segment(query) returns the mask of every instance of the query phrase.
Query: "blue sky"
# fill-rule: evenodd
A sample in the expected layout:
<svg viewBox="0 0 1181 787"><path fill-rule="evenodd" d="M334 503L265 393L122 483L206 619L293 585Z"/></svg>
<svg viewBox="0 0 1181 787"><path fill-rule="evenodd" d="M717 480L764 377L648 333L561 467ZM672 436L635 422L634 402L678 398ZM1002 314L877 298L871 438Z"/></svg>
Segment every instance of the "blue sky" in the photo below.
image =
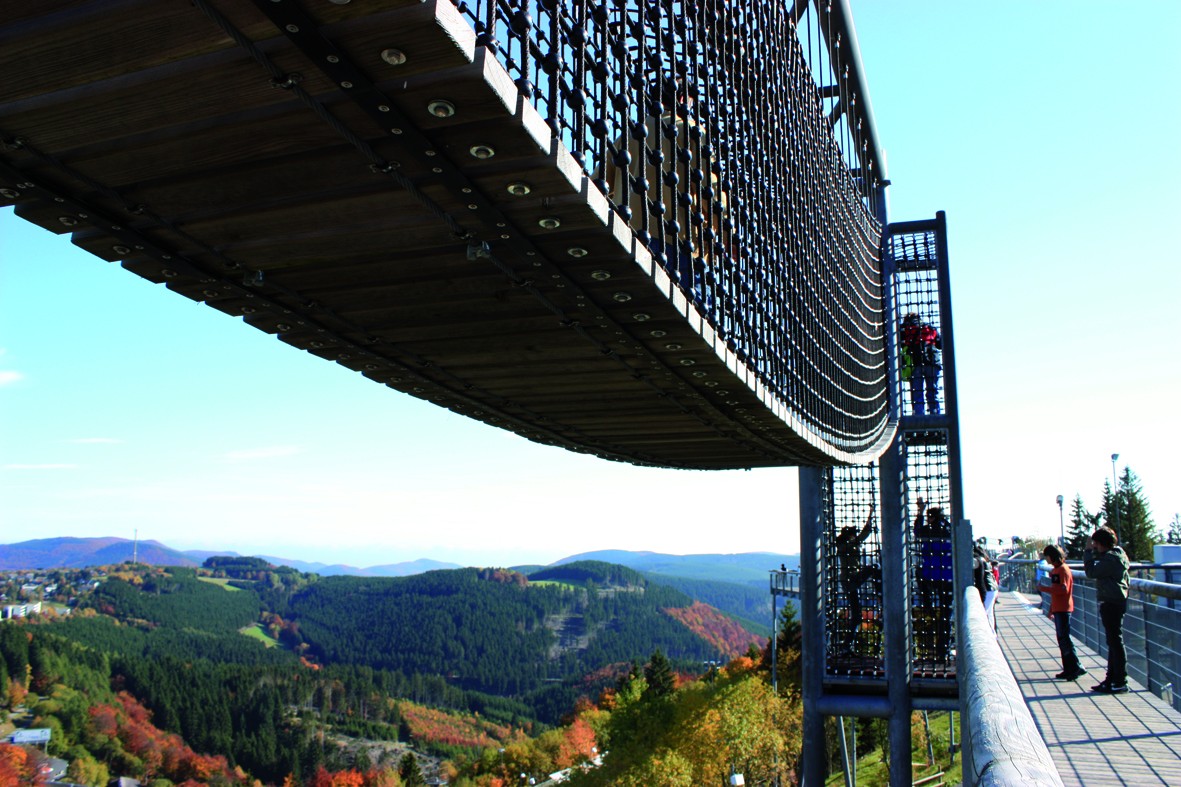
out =
<svg viewBox="0 0 1181 787"><path fill-rule="evenodd" d="M90 256L4 210L0 220L0 543L50 536L141 536L179 548L228 549L366 566L425 557L484 565L550 561L576 552L607 548L676 552L798 551L796 472L791 469L714 473L646 470L543 447L385 389ZM1181 257L1173 228L1181 205L1181 160L1177 155L1180 1L1156 0L1135 4L1135 15L1100 2L854 2L853 7L881 142L889 157L891 219L908 220L948 212L967 513L981 536L1057 535L1059 493L1097 509L1113 451L1140 476L1157 524L1164 528L1181 507L1178 329L1173 310L1181 284Z"/></svg>

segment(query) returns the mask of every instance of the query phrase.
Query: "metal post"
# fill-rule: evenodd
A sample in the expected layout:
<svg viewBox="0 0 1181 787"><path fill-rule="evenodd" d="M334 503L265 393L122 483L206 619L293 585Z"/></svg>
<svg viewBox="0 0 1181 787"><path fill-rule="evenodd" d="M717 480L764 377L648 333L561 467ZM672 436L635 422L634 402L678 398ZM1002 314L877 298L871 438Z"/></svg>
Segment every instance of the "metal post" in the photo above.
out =
<svg viewBox="0 0 1181 787"><path fill-rule="evenodd" d="M1060 545L1063 551L1064 560L1066 553L1066 545L1064 525L1064 518L1063 507L1064 499L1063 495L1057 495L1057 503L1060 513Z"/></svg>
<svg viewBox="0 0 1181 787"><path fill-rule="evenodd" d="M1119 453L1113 453L1111 457L1113 472L1112 503L1112 511L1118 543L1122 545L1122 536L1120 531L1119 514L1118 479L1116 468L1116 462L1119 456Z"/></svg>
<svg viewBox="0 0 1181 787"><path fill-rule="evenodd" d="M824 468L801 466L799 472L801 547L800 558L800 620L802 632L801 663L803 702L802 737L803 787L821 787L825 780L826 762L823 717L819 710L819 701L823 693L825 633L820 577L821 543L823 518L822 491Z"/></svg>
<svg viewBox="0 0 1181 787"><path fill-rule="evenodd" d="M888 725L890 775L890 785L907 785L911 783L910 682L912 675L909 582L909 566L906 542L908 512L903 509L903 488L905 481L905 461L901 439L897 437L880 459L881 491L881 537L883 584L884 662L887 681L887 695L891 708Z"/></svg>
<svg viewBox="0 0 1181 787"><path fill-rule="evenodd" d="M857 764L858 760L857 755L857 722L855 718L851 726L851 735L853 758L853 765L851 774L852 778L852 787L856 787L857 777Z"/></svg>
<svg viewBox="0 0 1181 787"><path fill-rule="evenodd" d="M956 667L958 696L961 708L966 708L968 699L968 685L962 673L965 665L964 655L967 632L967 610L965 604L965 591L973 585L972 576L972 547L973 541L971 523L967 520L959 520L953 530L953 583L955 590L955 608L957 655ZM969 726L970 722L969 714L961 713L961 722L964 726L962 741L965 751L961 766L966 768L971 759ZM965 771L964 779L967 784L968 775Z"/></svg>
<svg viewBox="0 0 1181 787"><path fill-rule="evenodd" d="M943 341L943 376L948 444L949 477L948 481L951 498L951 522L958 522L963 519L965 510L963 498L962 471L958 414L958 393L956 381L955 349L946 225L946 213L939 210L936 215L936 230L939 303Z"/></svg>
<svg viewBox="0 0 1181 787"><path fill-rule="evenodd" d="M772 572L772 624L771 647L771 665L772 685L773 693L777 695L777 677L778 671L777 650L778 628L778 613L777 608L778 588L775 587L776 575Z"/></svg>
<svg viewBox="0 0 1181 787"><path fill-rule="evenodd" d="M934 756L933 744L931 740L930 732L929 713L925 709L922 713L924 728L926 734L928 766L933 765L935 761Z"/></svg>
<svg viewBox="0 0 1181 787"><path fill-rule="evenodd" d="M845 721L845 717L837 717L840 732L839 737L841 752L843 773L845 781L846 787L853 787L850 764L850 754L846 738Z"/></svg>

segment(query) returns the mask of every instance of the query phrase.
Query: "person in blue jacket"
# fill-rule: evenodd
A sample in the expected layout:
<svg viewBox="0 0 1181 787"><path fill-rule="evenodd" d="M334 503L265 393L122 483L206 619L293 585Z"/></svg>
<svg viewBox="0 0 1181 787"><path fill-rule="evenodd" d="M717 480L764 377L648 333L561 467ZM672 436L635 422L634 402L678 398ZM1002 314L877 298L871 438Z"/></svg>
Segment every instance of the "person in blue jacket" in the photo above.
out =
<svg viewBox="0 0 1181 787"><path fill-rule="evenodd" d="M921 496L917 501L918 511L913 528L917 549L915 632L916 651L920 657L937 662L948 662L951 658L953 594L953 564L951 540L951 526L940 507L929 507Z"/></svg>

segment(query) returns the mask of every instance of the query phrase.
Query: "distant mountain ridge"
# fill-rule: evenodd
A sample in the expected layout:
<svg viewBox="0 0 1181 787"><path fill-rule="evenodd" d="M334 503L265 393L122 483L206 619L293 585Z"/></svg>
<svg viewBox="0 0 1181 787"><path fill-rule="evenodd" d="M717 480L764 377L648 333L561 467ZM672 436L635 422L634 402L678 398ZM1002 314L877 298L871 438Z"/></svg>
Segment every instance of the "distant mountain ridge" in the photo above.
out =
<svg viewBox="0 0 1181 787"><path fill-rule="evenodd" d="M643 551L601 550L573 555L554 562L552 566L591 560L626 566L654 579L673 578L680 580L672 584L699 598L693 587L698 583L730 583L754 588L761 594L768 581L768 572L784 565L790 569L798 568L799 556L765 552L751 553L679 555ZM217 555L242 556L234 551L176 550L154 540L135 541L116 537L89 538L57 537L0 545L0 570L75 568L116 564L131 560L134 553L139 562L162 566L199 566L209 557ZM434 570L462 568L459 564L429 559L422 559L360 568L343 564L331 564L265 555L256 556L273 564L323 576L402 577ZM719 604L723 608L748 618L760 619L747 600L744 607ZM547 567L541 566L517 567L527 574Z"/></svg>
<svg viewBox="0 0 1181 787"><path fill-rule="evenodd" d="M117 564L134 559L148 565L196 567L202 564L206 558L218 555L240 556L238 552L200 550L182 551L171 548L154 540L136 541L115 537L78 538L70 537L57 537L0 545L0 570L79 568ZM287 566L305 573L315 573L322 576L345 575L370 576L408 576L432 570L460 568L458 564L425 559L361 568L340 564L330 564L259 555L263 559L276 566Z"/></svg>
<svg viewBox="0 0 1181 787"><path fill-rule="evenodd" d="M308 562L299 560L262 555L256 556L277 566L287 566L305 573L314 573L325 576L399 577L417 575L428 571L444 569L455 569L463 567L459 564L423 558L410 561L359 568L343 564L327 564L319 562Z"/></svg>
<svg viewBox="0 0 1181 787"><path fill-rule="evenodd" d="M555 561L554 565L587 560L592 560L623 565L649 575L665 575L689 579L720 580L735 583L767 586L769 582L769 571L779 569L783 566L790 570L799 569L799 555L793 555L765 552L678 555L650 552L632 552L624 550L602 550L578 554Z"/></svg>
<svg viewBox="0 0 1181 787"><path fill-rule="evenodd" d="M136 559L140 562L153 565L197 566L201 561L153 540L136 541L115 537L85 538L59 537L33 540L0 546L0 570L75 568L116 564Z"/></svg>

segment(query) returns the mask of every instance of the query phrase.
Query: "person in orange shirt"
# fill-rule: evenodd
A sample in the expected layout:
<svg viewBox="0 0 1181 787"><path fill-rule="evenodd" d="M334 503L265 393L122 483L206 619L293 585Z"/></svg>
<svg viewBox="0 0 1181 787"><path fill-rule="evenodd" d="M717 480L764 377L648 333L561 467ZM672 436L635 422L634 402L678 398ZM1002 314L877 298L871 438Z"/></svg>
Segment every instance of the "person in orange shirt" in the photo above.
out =
<svg viewBox="0 0 1181 787"><path fill-rule="evenodd" d="M1073 579L1071 569L1066 565L1062 551L1056 545L1047 545L1042 554L1053 567L1047 577L1050 585L1038 585L1038 592L1050 594L1050 614L1054 621L1057 639L1061 655L1063 671L1054 675L1059 680L1074 681L1086 673L1079 663L1070 634L1070 620L1073 609Z"/></svg>

